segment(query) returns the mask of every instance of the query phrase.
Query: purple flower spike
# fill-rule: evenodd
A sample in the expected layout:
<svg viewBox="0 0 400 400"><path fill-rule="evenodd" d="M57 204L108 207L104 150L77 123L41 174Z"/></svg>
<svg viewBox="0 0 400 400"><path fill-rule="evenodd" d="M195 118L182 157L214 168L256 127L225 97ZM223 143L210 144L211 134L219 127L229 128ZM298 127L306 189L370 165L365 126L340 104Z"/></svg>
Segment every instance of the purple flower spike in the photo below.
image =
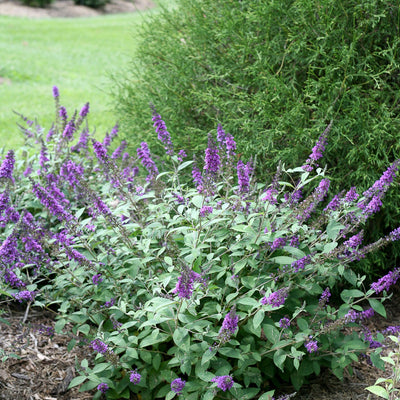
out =
<svg viewBox="0 0 400 400"><path fill-rule="evenodd" d="M97 285L103 281L101 274L97 274L92 277L92 283L95 285Z"/></svg>
<svg viewBox="0 0 400 400"><path fill-rule="evenodd" d="M288 290L287 288L284 288L272 293L267 297L264 296L261 300L261 303L264 305L268 304L273 306L274 307L279 307L284 304L286 299L288 296Z"/></svg>
<svg viewBox="0 0 400 400"><path fill-rule="evenodd" d="M213 207L209 206L204 206L200 209L199 214L201 217L205 217L207 215L212 213L213 211Z"/></svg>
<svg viewBox="0 0 400 400"><path fill-rule="evenodd" d="M130 382L136 385L136 384L140 383L141 379L141 375L136 371L138 370L133 370L135 371L131 371L130 376Z"/></svg>
<svg viewBox="0 0 400 400"><path fill-rule="evenodd" d="M89 103L87 102L82 108L79 114L82 118L86 116L89 112Z"/></svg>
<svg viewBox="0 0 400 400"><path fill-rule="evenodd" d="M280 319L279 323L279 327L283 329L288 329L290 326L290 321L287 317L283 317L285 318Z"/></svg>
<svg viewBox="0 0 400 400"><path fill-rule="evenodd" d="M15 151L12 150L8 151L5 158L2 163L0 167L0 179L9 179L14 182L14 180L12 176L12 173L14 168L15 160L14 156L14 152Z"/></svg>
<svg viewBox="0 0 400 400"><path fill-rule="evenodd" d="M236 313L235 307L233 307L230 311L225 317L220 330L219 333L218 338L224 343L228 342L230 339L231 335L233 335L236 331L238 329L238 325L239 317Z"/></svg>
<svg viewBox="0 0 400 400"><path fill-rule="evenodd" d="M166 154L171 155L174 153L173 146L171 139L170 134L167 130L166 124L165 123L157 112L154 106L152 104L151 107L153 111L153 115L152 120L154 123L153 125L156 129L156 133L158 134L158 138L165 146Z"/></svg>
<svg viewBox="0 0 400 400"><path fill-rule="evenodd" d="M53 96L55 99L59 98L60 94L59 96L59 90L57 86L53 86Z"/></svg>
<svg viewBox="0 0 400 400"><path fill-rule="evenodd" d="M224 376L217 376L212 379L211 382L215 382L219 388L225 392L225 391L230 390L233 386L234 382L232 377L230 375L226 375Z"/></svg>
<svg viewBox="0 0 400 400"><path fill-rule="evenodd" d="M310 340L304 345L306 349L310 354L318 351L318 345L317 341L313 340Z"/></svg>
<svg viewBox="0 0 400 400"><path fill-rule="evenodd" d="M187 382L181 379L182 378L178 378L174 380L173 381L171 384L171 390L177 394L180 395L186 383Z"/></svg>
<svg viewBox="0 0 400 400"><path fill-rule="evenodd" d="M149 174L147 178L148 181L154 178L159 173L156 165L152 159L150 153L148 146L146 142L142 142L140 147L137 150L137 154L140 159L143 166L148 170Z"/></svg>
<svg viewBox="0 0 400 400"><path fill-rule="evenodd" d="M109 386L105 383L100 383L97 387L97 388L101 393L105 393L109 390Z"/></svg>
<svg viewBox="0 0 400 400"><path fill-rule="evenodd" d="M237 164L237 172L239 187L239 193L246 193L249 191L250 183L249 173L249 169L247 164L245 165L242 160L239 160Z"/></svg>
<svg viewBox="0 0 400 400"><path fill-rule="evenodd" d="M96 156L100 162L105 163L108 161L108 157L106 148L105 147L103 144L93 139L92 138L92 143Z"/></svg>
<svg viewBox="0 0 400 400"><path fill-rule="evenodd" d="M218 148L216 147L211 135L210 133L208 136L208 146L206 150L205 151L205 161L204 170L208 172L209 174L214 175L218 173L220 165L220 160Z"/></svg>
<svg viewBox="0 0 400 400"><path fill-rule="evenodd" d="M108 351L108 347L107 344L106 344L99 339L96 339L91 342L91 347L96 351L99 353L104 355Z"/></svg>
<svg viewBox="0 0 400 400"><path fill-rule="evenodd" d="M25 301L33 301L35 297L36 294L37 293L26 290L13 294L12 296L21 303Z"/></svg>
<svg viewBox="0 0 400 400"><path fill-rule="evenodd" d="M176 286L172 293L177 293L179 298L183 298L190 299L192 295L194 282L200 281L201 276L187 267L183 269L181 276L178 279Z"/></svg>

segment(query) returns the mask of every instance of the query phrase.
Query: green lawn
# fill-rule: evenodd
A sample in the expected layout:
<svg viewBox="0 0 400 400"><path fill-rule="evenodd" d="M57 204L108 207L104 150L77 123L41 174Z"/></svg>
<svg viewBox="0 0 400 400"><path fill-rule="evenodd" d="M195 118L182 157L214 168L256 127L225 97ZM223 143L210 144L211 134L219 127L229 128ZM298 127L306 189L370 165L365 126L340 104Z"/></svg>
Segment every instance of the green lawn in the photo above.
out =
<svg viewBox="0 0 400 400"><path fill-rule="evenodd" d="M124 70L134 55L135 47L135 33L145 14L152 11L141 13L127 14L73 19L31 19L0 16L0 77L5 78L4 83L0 85L0 147L14 148L21 144L23 140L16 125L20 118L12 112L15 110L32 120L36 118L42 126L49 129L55 113L52 92L53 85L58 85L62 103L71 114L89 100L91 109L89 121L90 127L95 129L100 137L117 122L112 112L109 74Z"/></svg>

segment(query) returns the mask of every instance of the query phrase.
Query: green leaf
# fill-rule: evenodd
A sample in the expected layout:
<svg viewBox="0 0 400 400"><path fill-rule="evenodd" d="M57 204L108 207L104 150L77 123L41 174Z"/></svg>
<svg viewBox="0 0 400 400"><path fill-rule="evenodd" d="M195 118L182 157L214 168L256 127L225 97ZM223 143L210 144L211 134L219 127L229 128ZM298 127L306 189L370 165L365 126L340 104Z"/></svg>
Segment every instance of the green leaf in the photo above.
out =
<svg viewBox="0 0 400 400"><path fill-rule="evenodd" d="M342 300L347 303L349 303L351 299L355 298L364 297L365 294L361 291L357 289L353 289L349 290L346 289L342 291L341 296Z"/></svg>
<svg viewBox="0 0 400 400"><path fill-rule="evenodd" d="M274 395L274 390L267 392L261 395L258 399L259 400L271 400Z"/></svg>
<svg viewBox="0 0 400 400"><path fill-rule="evenodd" d="M85 324L81 326L78 328L78 332L79 331L86 335L88 334L90 330L90 326L87 324Z"/></svg>
<svg viewBox="0 0 400 400"><path fill-rule="evenodd" d="M278 257L273 257L272 256L271 261L276 263L280 265L290 265L294 262L298 260L297 259L292 257L286 256L276 256Z"/></svg>
<svg viewBox="0 0 400 400"><path fill-rule="evenodd" d="M70 389L74 387L79 385L84 382L87 378L86 376L78 376L74 378L73 378L68 387L68 389Z"/></svg>
<svg viewBox="0 0 400 400"><path fill-rule="evenodd" d="M256 307L260 305L258 301L254 299L249 297L245 297L245 298L240 299L236 302L239 304L241 304L247 306Z"/></svg>
<svg viewBox="0 0 400 400"><path fill-rule="evenodd" d="M171 336L170 335L162 333L161 333L157 330L158 331L153 331L152 335L148 336L141 341L140 343L140 347L145 347L153 345L157 343L163 342L169 338ZM153 332L157 332L156 334Z"/></svg>
<svg viewBox="0 0 400 400"><path fill-rule="evenodd" d="M303 318L299 318L296 320L298 327L299 327L301 331L305 331L308 330L309 326L307 320Z"/></svg>
<svg viewBox="0 0 400 400"><path fill-rule="evenodd" d="M197 208L201 208L203 206L204 202L204 197L200 195L197 195L193 197L191 201Z"/></svg>
<svg viewBox="0 0 400 400"><path fill-rule="evenodd" d="M168 400L169 400L173 399L176 395L176 393L171 391L166 395L165 399Z"/></svg>
<svg viewBox="0 0 400 400"><path fill-rule="evenodd" d="M336 242L333 242L325 244L323 249L322 254L326 254L331 252L333 250L338 246L338 243Z"/></svg>
<svg viewBox="0 0 400 400"><path fill-rule="evenodd" d="M241 350L228 347L223 347L218 350L218 352L221 354L225 356L240 359L242 359L242 355Z"/></svg>
<svg viewBox="0 0 400 400"><path fill-rule="evenodd" d="M383 387L377 386L370 386L365 389L376 395L383 398L388 400L389 398L389 394Z"/></svg>
<svg viewBox="0 0 400 400"><path fill-rule="evenodd" d="M265 335L270 342L274 344L278 342L279 340L280 335L279 330L275 327L271 325L267 324L265 324L262 326Z"/></svg>
<svg viewBox="0 0 400 400"><path fill-rule="evenodd" d="M341 224L334 220L331 220L327 226L326 231L329 238L329 239L333 240L336 239L336 238L341 230L345 228L345 226Z"/></svg>
<svg viewBox="0 0 400 400"><path fill-rule="evenodd" d="M207 349L203 354L202 358L201 365L205 364L206 362L210 360L215 356L216 352L214 350L210 351L210 349Z"/></svg>
<svg viewBox="0 0 400 400"><path fill-rule="evenodd" d="M370 298L368 300L370 305L373 309L375 311L385 318L386 318L386 311L384 305L379 300Z"/></svg>
<svg viewBox="0 0 400 400"><path fill-rule="evenodd" d="M260 326L264 319L265 313L266 312L262 309L260 309L254 316L253 321L254 329L256 329Z"/></svg>
<svg viewBox="0 0 400 400"><path fill-rule="evenodd" d="M177 170L179 171L185 168L190 165L194 162L192 159L191 161L187 161L182 163L183 164L180 164Z"/></svg>
<svg viewBox="0 0 400 400"><path fill-rule="evenodd" d="M273 359L275 364L282 372L284 371L283 366L287 356L285 352L281 349L278 349L274 354Z"/></svg>
<svg viewBox="0 0 400 400"><path fill-rule="evenodd" d="M183 328L176 328L173 334L173 339L175 344L184 351L188 353L190 346L190 337L187 330Z"/></svg>

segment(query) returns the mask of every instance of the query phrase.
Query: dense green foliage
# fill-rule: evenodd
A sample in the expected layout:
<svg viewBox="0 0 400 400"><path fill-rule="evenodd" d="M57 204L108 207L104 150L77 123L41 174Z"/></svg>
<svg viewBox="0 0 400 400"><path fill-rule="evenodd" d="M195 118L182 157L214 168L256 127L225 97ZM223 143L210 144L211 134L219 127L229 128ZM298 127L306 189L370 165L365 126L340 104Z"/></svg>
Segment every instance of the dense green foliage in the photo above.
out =
<svg viewBox="0 0 400 400"><path fill-rule="evenodd" d="M93 8L99 8L104 7L108 2L109 4L110 0L74 0L74 3L78 5L81 5Z"/></svg>
<svg viewBox="0 0 400 400"><path fill-rule="evenodd" d="M51 4L54 0L22 0L22 3L25 5L33 7L41 7L43 8Z"/></svg>
<svg viewBox="0 0 400 400"><path fill-rule="evenodd" d="M137 143L143 139L150 140L148 101L153 102L163 114L170 116L169 127L177 144L196 152L206 140L199 132L210 131L219 122L234 135L246 157L258 156L258 174L272 172L280 159L288 166L298 165L307 155L307 151L330 119L334 121L326 161L333 176L335 188L347 188L356 182L362 188L378 177L384 166L399 155L400 145L398 138L399 128L400 43L399 6L398 1L365 0L285 0L281 1L255 0L179 0L178 8L149 19L143 30L138 56L130 69L131 76L119 78L118 107L124 131ZM399 198L397 194L391 198L383 212L372 223L382 229L392 226L397 217L396 205ZM368 262L371 271L374 263L381 268L394 261L400 251L392 249L390 258L388 253Z"/></svg>
<svg viewBox="0 0 400 400"><path fill-rule="evenodd" d="M387 331L373 337L365 323L375 312L386 315L383 303L391 287L400 277L400 267L372 285L365 284L365 276L354 273L349 263L400 238L400 227L375 243L367 244L361 237L364 223L378 208L398 171L400 160L392 164L368 192L358 195L354 189L328 203L329 180L315 163L322 155L328 129L321 135L305 167L279 171L267 183L256 183L251 162L236 161L236 143L218 126L216 141L210 134L205 156L190 161L172 142L160 115L153 109L156 130L166 152L162 160L154 161L145 142L136 152L125 152L125 144L111 152L117 132L116 127L99 142L93 139L86 124L88 103L77 113L70 112L60 105L59 90L53 87L58 117L49 131L23 118L25 142L36 154L9 151L0 166L0 294L37 306L51 306L59 311L55 332L72 335L70 346L85 345L88 352L97 354L76 364L79 373L70 386L82 385L81 390L99 389L94 398L128 399L136 392L144 400L159 398L171 399L181 392L186 400L239 399L270 400L281 381L290 382L296 389L326 366L340 378L361 353L369 355L375 366L383 367L379 354ZM340 281L347 282L334 303L329 300L330 293ZM390 333L397 333L400 327L390 327ZM301 191L311 194L303 198Z"/></svg>

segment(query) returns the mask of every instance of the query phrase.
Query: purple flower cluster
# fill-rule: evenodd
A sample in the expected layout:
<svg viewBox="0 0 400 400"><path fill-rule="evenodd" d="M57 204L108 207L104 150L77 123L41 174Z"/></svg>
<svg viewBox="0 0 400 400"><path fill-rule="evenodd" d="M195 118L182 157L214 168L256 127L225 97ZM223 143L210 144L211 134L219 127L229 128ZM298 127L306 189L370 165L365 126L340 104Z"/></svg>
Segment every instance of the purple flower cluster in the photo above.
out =
<svg viewBox="0 0 400 400"><path fill-rule="evenodd" d="M290 320L286 317L285 317L279 320L279 327L283 329L288 329L290 326Z"/></svg>
<svg viewBox="0 0 400 400"><path fill-rule="evenodd" d="M184 267L181 274L179 277L175 289L171 293L177 293L179 298L183 298L190 299L192 295L193 291L193 286L196 281L200 281L201 275L195 272L187 267Z"/></svg>
<svg viewBox="0 0 400 400"><path fill-rule="evenodd" d="M153 179L157 176L159 172L157 167L153 160L152 160L148 146L146 142L142 142L140 146L137 150L137 154L143 166L148 170L149 174L145 180L149 181Z"/></svg>
<svg viewBox="0 0 400 400"><path fill-rule="evenodd" d="M103 342L99 339L96 339L91 342L91 346L93 349L94 350L103 355L107 353L108 351L108 346Z"/></svg>
<svg viewBox="0 0 400 400"><path fill-rule="evenodd" d="M343 243L345 247L355 249L362 243L363 237L363 231L360 231L359 233L353 236Z"/></svg>
<svg viewBox="0 0 400 400"><path fill-rule="evenodd" d="M205 151L205 161L204 170L208 172L207 173L211 175L215 175L218 173L220 166L220 160L218 148L216 147L211 135L210 133L208 136L208 146L206 150Z"/></svg>
<svg viewBox="0 0 400 400"><path fill-rule="evenodd" d="M264 193L263 198L262 196L262 201L268 201L269 203L274 205L277 204L277 200L278 190L277 190L273 188L268 188Z"/></svg>
<svg viewBox="0 0 400 400"><path fill-rule="evenodd" d="M37 292L25 290L24 291L20 291L19 293L12 294L13 297L21 303L25 301L33 301L35 297L36 293Z"/></svg>
<svg viewBox="0 0 400 400"><path fill-rule="evenodd" d="M217 376L213 378L212 378L211 382L215 382L217 385L217 387L224 391L224 392L231 389L233 386L234 382L232 376L228 375L223 375L225 376Z"/></svg>
<svg viewBox="0 0 400 400"><path fill-rule="evenodd" d="M53 89L53 96L55 99L59 98L60 94L59 95L59 90L57 86L53 86L52 91Z"/></svg>
<svg viewBox="0 0 400 400"><path fill-rule="evenodd" d="M199 169L196 164L195 164L192 169L192 175L193 181L195 184L197 189L201 194L203 187L203 178L201 173Z"/></svg>
<svg viewBox="0 0 400 400"><path fill-rule="evenodd" d="M136 385L136 384L140 383L141 379L141 374L138 373L137 370L135 370L130 372L130 376L129 378L130 382Z"/></svg>
<svg viewBox="0 0 400 400"><path fill-rule="evenodd" d="M107 150L105 146L101 143L97 141L94 139L92 139L92 143L95 154L98 160L102 163L107 163L108 159Z"/></svg>
<svg viewBox="0 0 400 400"><path fill-rule="evenodd" d="M98 389L101 393L105 393L109 390L109 386L105 383L100 383L97 387L97 391Z"/></svg>
<svg viewBox="0 0 400 400"><path fill-rule="evenodd" d="M249 191L250 185L250 171L249 164L244 164L242 160L239 160L237 164L237 172L239 188L239 193L246 193Z"/></svg>
<svg viewBox="0 0 400 400"><path fill-rule="evenodd" d="M219 339L223 342L228 342L231 336L231 335L235 333L238 328L238 325L239 317L236 313L234 306L230 311L225 317L218 335Z"/></svg>
<svg viewBox="0 0 400 400"><path fill-rule="evenodd" d="M186 381L185 381L180 378L176 378L178 379L173 380L171 384L171 391L179 395L185 387Z"/></svg>
<svg viewBox="0 0 400 400"><path fill-rule="evenodd" d="M114 151L111 156L112 159L119 159L126 148L127 146L127 142L124 140L122 140L120 144Z"/></svg>
<svg viewBox="0 0 400 400"><path fill-rule="evenodd" d="M350 203L358 199L359 196L356 190L356 187L352 187L346 194L345 197L345 201L348 203Z"/></svg>
<svg viewBox="0 0 400 400"><path fill-rule="evenodd" d="M285 246L286 244L286 240L287 239L278 237L279 238L274 239L274 240L270 246L271 250L273 251L281 248Z"/></svg>
<svg viewBox="0 0 400 400"><path fill-rule="evenodd" d="M311 261L311 255L306 255L300 259L293 262L291 265L292 268L294 273L296 273L301 270L304 270L306 265L308 265Z"/></svg>
<svg viewBox="0 0 400 400"><path fill-rule="evenodd" d="M212 213L213 211L213 207L211 206L204 206L200 209L199 214L201 217L205 217L207 215Z"/></svg>
<svg viewBox="0 0 400 400"><path fill-rule="evenodd" d="M80 111L79 115L83 118L86 117L89 112L89 103L87 102L82 108Z"/></svg>
<svg viewBox="0 0 400 400"><path fill-rule="evenodd" d="M96 274L92 276L92 281L93 285L97 285L103 281L102 275L99 273L100 274Z"/></svg>
<svg viewBox="0 0 400 400"><path fill-rule="evenodd" d="M389 291L390 287L397 283L398 280L400 276L400 268L397 268L380 278L378 281L371 284L371 289L373 290L378 294L385 290L385 291Z"/></svg>
<svg viewBox="0 0 400 400"><path fill-rule="evenodd" d="M153 127L154 125L157 135L158 133L158 138L165 146L166 154L171 155L174 153L172 141L170 135L170 134L167 130L165 122L162 119L155 109L152 105L153 113L152 120L154 123Z"/></svg>
<svg viewBox="0 0 400 400"><path fill-rule="evenodd" d="M286 288L282 288L275 292L271 293L268 297L264 296L261 300L261 303L264 305L268 304L273 306L274 307L279 307L285 303L286 299L288 296L288 289Z"/></svg>
<svg viewBox="0 0 400 400"><path fill-rule="evenodd" d="M323 292L319 300L319 305L322 306L329 302L329 297L330 299L331 295L329 288L326 288Z"/></svg>
<svg viewBox="0 0 400 400"><path fill-rule="evenodd" d="M13 150L9 150L6 155L0 167L0 180L3 179L10 179L13 183L14 181L12 174L14 168L15 160L14 156L14 152Z"/></svg>
<svg viewBox="0 0 400 400"><path fill-rule="evenodd" d="M332 125L332 120L319 138L316 144L312 149L312 152L307 160L305 165L303 167L304 170L309 171L309 172L313 170L312 164L319 159L323 157L323 152L325 151L325 147L327 143L327 137L331 129Z"/></svg>
<svg viewBox="0 0 400 400"><path fill-rule="evenodd" d="M309 340L304 345L306 349L309 353L314 353L318 351L318 344L316 340ZM311 339L311 337L309 338Z"/></svg>

